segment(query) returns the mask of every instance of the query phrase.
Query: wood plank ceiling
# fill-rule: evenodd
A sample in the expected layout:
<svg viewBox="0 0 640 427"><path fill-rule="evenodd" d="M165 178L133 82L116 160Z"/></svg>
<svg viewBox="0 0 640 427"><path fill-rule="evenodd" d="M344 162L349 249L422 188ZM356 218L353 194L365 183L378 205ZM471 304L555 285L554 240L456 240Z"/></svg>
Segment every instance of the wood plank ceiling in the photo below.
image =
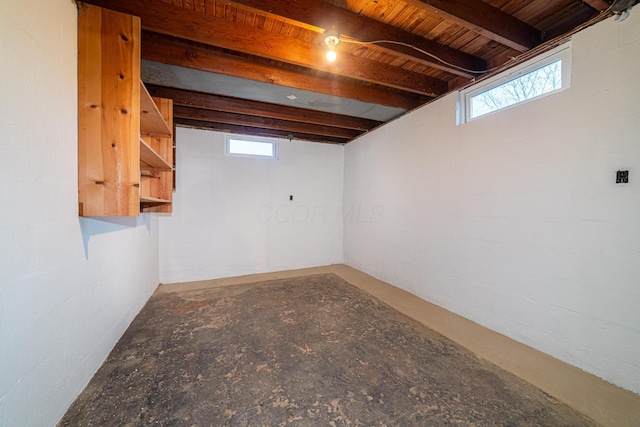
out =
<svg viewBox="0 0 640 427"><path fill-rule="evenodd" d="M377 126L452 90L510 64L579 27L611 15L609 0L247 0L224 1L203 0L86 0L93 4L139 16L143 26L142 76L152 94L174 99L176 125L260 136L290 138L329 143L344 143ZM326 60L325 34L335 30L341 37L336 49L338 57L332 64Z"/></svg>

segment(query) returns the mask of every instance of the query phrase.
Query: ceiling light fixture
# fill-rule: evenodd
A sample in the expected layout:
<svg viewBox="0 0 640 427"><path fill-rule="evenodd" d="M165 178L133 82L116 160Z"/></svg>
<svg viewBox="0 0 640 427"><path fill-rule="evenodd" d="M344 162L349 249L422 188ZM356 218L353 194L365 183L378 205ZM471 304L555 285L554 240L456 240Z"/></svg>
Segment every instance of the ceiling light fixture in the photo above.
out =
<svg viewBox="0 0 640 427"><path fill-rule="evenodd" d="M325 39L324 41L328 48L327 52L326 57L329 62L334 62L337 56L336 53L335 48L339 41L339 34L334 30L326 30L325 33Z"/></svg>

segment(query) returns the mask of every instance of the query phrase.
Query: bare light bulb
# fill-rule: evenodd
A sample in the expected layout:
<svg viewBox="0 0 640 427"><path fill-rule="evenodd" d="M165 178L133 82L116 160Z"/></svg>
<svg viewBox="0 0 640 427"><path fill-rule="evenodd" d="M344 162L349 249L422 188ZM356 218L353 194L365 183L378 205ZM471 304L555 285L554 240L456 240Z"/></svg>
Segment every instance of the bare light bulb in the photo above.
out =
<svg viewBox="0 0 640 427"><path fill-rule="evenodd" d="M327 52L326 57L329 62L334 62L337 57L335 50L336 45L339 43L339 35L335 30L330 30L325 33L325 39L324 41L327 47Z"/></svg>
<svg viewBox="0 0 640 427"><path fill-rule="evenodd" d="M328 52L327 50L326 58L329 62L333 62L336 60L337 56L337 55L334 49L333 50L333 46L330 46Z"/></svg>

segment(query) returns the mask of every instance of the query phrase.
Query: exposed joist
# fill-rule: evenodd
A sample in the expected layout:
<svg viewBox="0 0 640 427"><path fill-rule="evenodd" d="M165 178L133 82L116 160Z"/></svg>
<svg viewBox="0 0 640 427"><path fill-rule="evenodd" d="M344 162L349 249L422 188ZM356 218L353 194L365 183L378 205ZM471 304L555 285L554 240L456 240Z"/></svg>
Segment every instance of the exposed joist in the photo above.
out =
<svg viewBox="0 0 640 427"><path fill-rule="evenodd" d="M363 57L341 53L341 60L336 62L330 67L324 66L319 68L326 70L330 69L332 73L348 77L354 78L371 83L378 84L397 89L433 97L446 93L447 89L447 82L415 72L399 68L393 65L386 64ZM322 49L322 58L326 52ZM313 68L313 63L308 65Z"/></svg>
<svg viewBox="0 0 640 427"><path fill-rule="evenodd" d="M543 40L543 34L535 28L492 6L482 0L403 0L407 3L424 10L441 16L475 32L521 52L526 51L540 44Z"/></svg>
<svg viewBox="0 0 640 427"><path fill-rule="evenodd" d="M242 126L229 124L195 120L189 119L175 118L174 122L177 126L201 129L238 134L279 138L287 139L292 138L306 141L339 144L344 144L350 140L344 138L324 137L312 134L294 133L269 129L265 129L247 126Z"/></svg>
<svg viewBox="0 0 640 427"><path fill-rule="evenodd" d="M286 70L275 65L264 63L242 57L227 54L202 47L180 43L174 39L160 38L148 32L143 32L142 59L243 78L252 80L316 92L320 93L408 110L412 109L427 102L431 98L411 93L404 93L393 91L381 86L373 86L360 83L354 80L341 79L330 75L319 76L314 74Z"/></svg>
<svg viewBox="0 0 640 427"><path fill-rule="evenodd" d="M553 20L553 24L551 25L545 23L545 38L550 40L561 36L570 32L581 24L599 15L599 19L604 19L610 15L604 14L600 14L591 7L585 3L573 4L569 10L564 13L556 15Z"/></svg>
<svg viewBox="0 0 640 427"><path fill-rule="evenodd" d="M345 59L331 65L324 60L325 51L324 46L251 26L244 26L240 32L237 23L172 5L150 0L91 0L92 3L141 17L143 28L159 33L263 57L368 82L429 96L437 96L446 92L448 86L441 80L357 56L343 54Z"/></svg>
<svg viewBox="0 0 640 427"><path fill-rule="evenodd" d="M276 130L296 134L312 134L330 137L349 139L354 138L362 133L362 131L340 128L276 119L225 112L181 106L174 107L174 117L177 118L220 123L252 127L256 128Z"/></svg>
<svg viewBox="0 0 640 427"><path fill-rule="evenodd" d="M369 130L381 124L379 121L371 120L331 113L262 102L178 89L147 84L147 88L153 96L172 99L175 106L184 106L260 117L300 122L310 124L363 131Z"/></svg>
<svg viewBox="0 0 640 427"><path fill-rule="evenodd" d="M306 24L316 30L320 30L335 27L341 35L347 36L361 42L381 40L389 40L405 43L426 51L440 58L445 62L438 61L409 47L395 44L377 44L376 47L416 62L447 71L454 74L471 78L477 75L461 69L487 70L487 63L482 59L413 34L395 27L358 14L322 1L310 0L234 0L234 3L262 12L286 18L296 22Z"/></svg>

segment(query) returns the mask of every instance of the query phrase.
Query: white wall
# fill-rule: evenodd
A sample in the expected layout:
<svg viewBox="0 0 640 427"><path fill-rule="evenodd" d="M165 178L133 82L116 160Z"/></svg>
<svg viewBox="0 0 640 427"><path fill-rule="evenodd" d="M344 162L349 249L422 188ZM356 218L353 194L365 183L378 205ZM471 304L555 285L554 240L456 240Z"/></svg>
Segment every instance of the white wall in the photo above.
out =
<svg viewBox="0 0 640 427"><path fill-rule="evenodd" d="M218 132L177 128L177 190L174 194L173 215L160 219L160 278L162 283L174 283L342 263L342 217L343 146L295 141L279 140L279 160L232 157L224 156L225 134ZM289 195L294 195L294 200L289 202Z"/></svg>
<svg viewBox="0 0 640 427"><path fill-rule="evenodd" d="M345 146L345 212L360 212L345 219L345 263L632 391L640 392L640 100L640 8L636 8L629 19L617 24L612 18L574 36L572 85L570 89L457 127L455 123L456 97L453 93ZM628 167L631 181L628 185L615 185L615 171Z"/></svg>
<svg viewBox="0 0 640 427"><path fill-rule="evenodd" d="M0 2L0 52L2 75L0 82L0 152L1 166L0 207L0 426L51 426L55 424L91 377L158 284L157 219L148 216L102 220L77 218L77 93L76 8L70 0L31 2Z"/></svg>

